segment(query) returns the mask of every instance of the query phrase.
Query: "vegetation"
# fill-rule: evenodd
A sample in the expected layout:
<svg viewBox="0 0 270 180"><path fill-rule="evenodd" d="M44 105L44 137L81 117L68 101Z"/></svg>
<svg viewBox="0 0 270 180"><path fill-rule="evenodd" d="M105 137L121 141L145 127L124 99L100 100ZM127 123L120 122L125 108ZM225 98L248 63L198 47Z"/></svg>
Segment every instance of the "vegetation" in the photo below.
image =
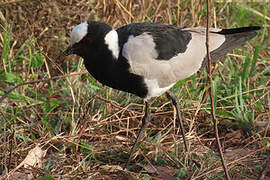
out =
<svg viewBox="0 0 270 180"><path fill-rule="evenodd" d="M89 20L96 20L105 22L116 28L129 23L146 21L173 24L182 27L206 26L206 5L204 1L178 0L145 1L125 0L92 0L70 1L63 0L35 1L26 0L16 1L5 0L0 2L0 96L4 95L9 88L21 83L54 77L55 80L26 84L14 90L0 103L0 177L18 166L25 158L30 150L39 145L42 149L47 151L40 168L19 167L18 172L31 172L34 177L42 179L129 179L220 179L224 176L218 155L210 113L210 102L208 97L204 98L203 94L209 88L205 69L187 79L179 82L173 87L173 91L180 101L190 151L185 153L178 123L175 119L175 114L169 101L165 95L151 101L152 120L134 160L126 171L120 168L128 160L128 153L135 140L143 113L143 100L132 95L105 87L95 80L86 72L81 59L73 55L64 60L57 59L58 54L69 44L69 35L72 28L81 22ZM212 26L227 28L256 25L263 26L258 36L242 47L237 49L215 64L214 93L218 123L225 158L228 164L230 176L234 179L254 179L269 175L266 170L270 163L270 132L269 128L270 116L270 8L269 0L259 2L245 1L238 2L212 1L211 16ZM66 74L74 76L61 76Z"/></svg>

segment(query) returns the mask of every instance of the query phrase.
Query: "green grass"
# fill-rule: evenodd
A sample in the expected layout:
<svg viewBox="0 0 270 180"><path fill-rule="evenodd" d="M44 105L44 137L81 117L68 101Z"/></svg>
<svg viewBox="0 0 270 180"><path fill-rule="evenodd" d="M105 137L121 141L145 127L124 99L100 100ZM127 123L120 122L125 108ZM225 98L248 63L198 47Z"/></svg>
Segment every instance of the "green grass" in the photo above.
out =
<svg viewBox="0 0 270 180"><path fill-rule="evenodd" d="M128 157L128 153L135 140L143 113L143 101L138 97L103 86L87 74L57 79L52 81L24 85L12 91L0 105L0 176L7 169L14 169L37 144L48 150L42 170L33 170L35 177L50 176L56 179L85 178L90 176L94 179L128 177L135 179L148 179L161 176L154 173L150 173L144 168L151 162L156 168L169 167L177 172L170 174L173 178L188 179L193 173L193 178L219 179L223 177L222 170L214 170L221 166L216 149L213 132L209 98L202 102L203 93L209 88L206 70L203 70L176 84L172 89L179 100L185 122L185 127L191 150L190 154L196 163L188 164L177 122L174 122L174 113L168 99L164 95L151 101L152 119L136 157L129 167L130 172L113 169L113 165L123 166ZM69 33L74 25L89 19L104 21L116 28L128 23L144 21L167 23L183 26L206 26L206 5L199 1L176 1L141 1L145 4L137 4L131 0L100 1L99 5L90 0L77 5L52 0L46 4L34 1L25 1L17 4L18 10L11 4L3 5L0 10L6 20L1 18L0 33L0 97L10 88L20 83L62 75L85 71L82 61L73 55L62 62L56 58L60 51L64 49L69 41ZM252 2L234 3L212 3L212 25L225 28L255 25L263 26L258 36L242 47L227 55L225 60L218 62L213 82L216 113L219 124L220 135L224 149L247 149L251 152L259 151L252 156L246 157L246 167L232 161L230 173L233 178L240 172L242 178L255 178L259 176L269 148L269 131L266 126L261 127L257 124L270 122L270 85L269 76L270 46L269 17L270 11L268 2L256 3ZM228 134L239 131L241 136L228 138ZM201 152L198 150L205 147L209 148ZM251 162L257 162L256 168Z"/></svg>

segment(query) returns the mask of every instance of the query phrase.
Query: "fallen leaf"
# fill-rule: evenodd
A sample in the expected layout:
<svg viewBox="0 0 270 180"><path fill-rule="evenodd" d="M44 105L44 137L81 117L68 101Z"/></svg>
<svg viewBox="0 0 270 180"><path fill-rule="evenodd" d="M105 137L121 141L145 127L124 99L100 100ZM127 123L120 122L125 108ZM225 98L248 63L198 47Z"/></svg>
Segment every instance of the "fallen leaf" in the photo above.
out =
<svg viewBox="0 0 270 180"><path fill-rule="evenodd" d="M120 170L124 170L123 169L121 166L117 165L106 165L99 167L107 172L112 172L110 173L115 172L116 172Z"/></svg>
<svg viewBox="0 0 270 180"><path fill-rule="evenodd" d="M169 167L163 166L156 166L148 165L143 168L149 173L154 174L160 175L158 176L164 179L167 180L175 179L175 176L179 170Z"/></svg>
<svg viewBox="0 0 270 180"><path fill-rule="evenodd" d="M238 139L242 137L242 134L240 130L236 130L238 131L234 131L230 133L228 133L224 136L229 139L232 138Z"/></svg>
<svg viewBox="0 0 270 180"><path fill-rule="evenodd" d="M47 151L43 151L39 146L38 144L34 149L30 150L28 154L24 160L15 168L11 171L9 172L8 177L7 179L13 176L16 170L17 171L20 167L24 166L25 168L29 168L29 169L34 167L37 168L42 168L42 160L45 156ZM32 179L33 176L31 174L27 174L27 179Z"/></svg>
<svg viewBox="0 0 270 180"><path fill-rule="evenodd" d="M42 168L42 160L45 156L46 155L46 151L44 151L38 146L35 147L35 148L30 151L24 161L24 167L27 168L35 167L38 168Z"/></svg>
<svg viewBox="0 0 270 180"><path fill-rule="evenodd" d="M129 139L125 137L117 135L118 136L115 136L116 139L122 141L128 141Z"/></svg>
<svg viewBox="0 0 270 180"><path fill-rule="evenodd" d="M201 156L201 157L205 154L209 152L211 152L213 151L209 148L203 145L199 144L197 145L193 145L191 148L190 152L196 154L197 156Z"/></svg>
<svg viewBox="0 0 270 180"><path fill-rule="evenodd" d="M247 155L250 153L248 150L244 149L235 149L231 150L227 149L224 154L225 159L231 161L238 159Z"/></svg>

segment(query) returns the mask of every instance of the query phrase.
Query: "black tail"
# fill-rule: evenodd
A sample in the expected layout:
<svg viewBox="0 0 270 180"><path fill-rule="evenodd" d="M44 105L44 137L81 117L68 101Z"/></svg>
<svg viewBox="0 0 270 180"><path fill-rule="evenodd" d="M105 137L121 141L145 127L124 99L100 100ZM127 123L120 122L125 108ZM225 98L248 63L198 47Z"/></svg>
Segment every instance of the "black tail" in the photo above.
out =
<svg viewBox="0 0 270 180"><path fill-rule="evenodd" d="M226 55L229 52L236 48L241 46L247 41L255 37L257 34L256 30L258 30L261 28L258 26L252 26L250 27L245 27L229 29L224 29L218 32L213 32L215 33L225 35L225 41L221 46L210 53L212 61L216 61L219 58ZM203 66L206 66L208 63L207 58L206 56L203 62Z"/></svg>
<svg viewBox="0 0 270 180"><path fill-rule="evenodd" d="M249 27L234 28L232 29L223 29L220 31L216 33L226 35L230 34L243 33L253 31L259 30L262 28L258 26L251 26Z"/></svg>

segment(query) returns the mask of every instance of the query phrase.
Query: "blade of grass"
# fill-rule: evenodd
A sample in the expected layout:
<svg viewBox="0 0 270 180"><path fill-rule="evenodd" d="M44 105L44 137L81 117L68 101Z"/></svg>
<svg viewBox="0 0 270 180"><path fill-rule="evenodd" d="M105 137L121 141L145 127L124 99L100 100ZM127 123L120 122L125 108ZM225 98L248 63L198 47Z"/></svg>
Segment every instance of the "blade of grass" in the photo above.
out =
<svg viewBox="0 0 270 180"><path fill-rule="evenodd" d="M258 58L259 52L261 48L261 46L257 45L259 46L256 46L253 54L253 58L251 64L249 75L249 77L253 77L251 76L253 75L255 71L256 65Z"/></svg>
<svg viewBox="0 0 270 180"><path fill-rule="evenodd" d="M97 21L98 21L98 17L94 8L93 4L91 0L89 0L89 6L93 9L94 13L94 20Z"/></svg>
<svg viewBox="0 0 270 180"><path fill-rule="evenodd" d="M2 58L4 70L6 72L11 72L9 71L11 70L7 69L8 63L9 62L8 59L8 54L10 49L10 45L11 37L12 27L7 27L9 26L6 22L4 25L3 39L3 43Z"/></svg>
<svg viewBox="0 0 270 180"><path fill-rule="evenodd" d="M244 103L245 104L243 99L242 84L242 79L240 76L239 83L239 91L238 98L240 105L240 109L242 116L243 119L242 120L246 122L248 122L247 115L246 117L246 112L244 107Z"/></svg>
<svg viewBox="0 0 270 180"><path fill-rule="evenodd" d="M243 69L241 73L241 80L245 81L248 76L248 72L250 61L250 53L247 53L243 67Z"/></svg>
<svg viewBox="0 0 270 180"><path fill-rule="evenodd" d="M238 99L240 99L239 95L240 97L239 89L237 88L235 88L235 104L236 114L235 114L237 117L237 119L242 120L243 119L242 112L240 108L240 100Z"/></svg>
<svg viewBox="0 0 270 180"><path fill-rule="evenodd" d="M214 109L216 112L217 102L217 82L219 78L216 76L214 81L212 83L214 101Z"/></svg>

